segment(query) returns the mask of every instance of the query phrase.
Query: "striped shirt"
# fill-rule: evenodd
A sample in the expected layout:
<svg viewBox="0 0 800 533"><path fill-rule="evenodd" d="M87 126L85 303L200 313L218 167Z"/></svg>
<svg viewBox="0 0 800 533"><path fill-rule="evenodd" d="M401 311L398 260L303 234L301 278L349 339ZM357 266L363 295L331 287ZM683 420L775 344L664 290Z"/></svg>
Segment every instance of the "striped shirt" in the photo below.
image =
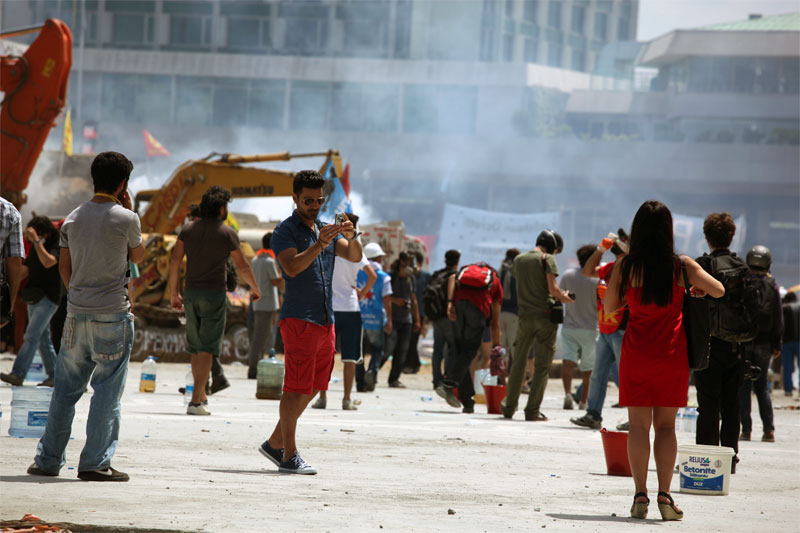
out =
<svg viewBox="0 0 800 533"><path fill-rule="evenodd" d="M0 261L0 277L5 278L5 259L12 257L19 257L24 258L25 254L22 235L21 220L21 216L19 212L12 203L0 197L0 255L3 261Z"/></svg>

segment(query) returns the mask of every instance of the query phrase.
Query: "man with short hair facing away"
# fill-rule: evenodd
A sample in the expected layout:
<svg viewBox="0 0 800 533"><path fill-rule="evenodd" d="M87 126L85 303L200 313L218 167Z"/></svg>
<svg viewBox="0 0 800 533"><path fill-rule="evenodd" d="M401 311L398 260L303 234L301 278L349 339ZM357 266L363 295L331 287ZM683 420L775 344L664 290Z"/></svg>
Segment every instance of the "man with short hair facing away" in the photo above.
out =
<svg viewBox="0 0 800 533"><path fill-rule="evenodd" d="M259 289L261 293L261 298L251 303L253 314L253 322L249 358L248 379L257 379L257 367L273 337L277 321L276 319L279 308L279 299L278 290L283 287L284 283L282 278L278 272L277 264L271 253L270 246L272 232L268 232L262 238L262 249L257 252L250 264Z"/></svg>
<svg viewBox="0 0 800 533"><path fill-rule="evenodd" d="M325 201L323 194L324 179L314 170L305 170L295 174L292 196L297 208L292 215L275 228L271 243L284 277L286 290L279 323L285 349L285 376L278 421L271 436L260 446L259 451L277 466L281 472L295 474L316 474L316 470L302 459L297 449L295 436L297 421L316 393L327 388L334 362L335 348L334 316L332 302L332 282L335 256L340 256L355 263L362 258L362 248L352 224L348 219L341 225L332 224L324 225L317 218Z"/></svg>
<svg viewBox="0 0 800 533"><path fill-rule="evenodd" d="M34 463L28 469L29 475L56 476L65 463L65 450L69 440L76 405L90 380L93 390L86 428L87 437L78 466L78 478L87 481L128 481L128 475L111 467L111 461L118 444L121 415L121 399L125 383L133 340L133 316L130 312L127 289L129 260L137 265L143 258L145 251L142 241L139 217L133 211L127 187L133 165L123 154L105 151L96 156L91 166L95 195L68 215L61 228L59 270L68 294L68 311L56 366L54 387L45 431L38 444Z"/></svg>
<svg viewBox="0 0 800 533"><path fill-rule="evenodd" d="M356 367L356 380L357 390L361 392L374 392L377 380L377 376L383 362L384 347L386 339L392 332L391 276L382 270L382 261L386 255L378 243L369 243L364 248L364 253L377 277L376 281L371 288L359 302L364 334L364 349L370 353L369 368L365 371L363 359ZM363 287L367 281L367 274L363 270L358 273L357 287Z"/></svg>
<svg viewBox="0 0 800 533"><path fill-rule="evenodd" d="M540 408L552 364L555 348L558 324L551 321L550 314L551 305L557 300L563 303L574 303L568 294L557 287L556 280L558 269L554 255L563 250L563 240L559 234L551 230L543 230L537 238L534 250L518 255L514 261L512 271L517 284L517 294L519 309L519 323L515 345L515 352L518 356L513 360L507 388L507 395L501 403L501 407L504 417L512 418L516 410L525 372L526 360L522 356L534 348L534 373L525 411L525 420L530 421L546 421L547 417L541 413Z"/></svg>
<svg viewBox="0 0 800 533"><path fill-rule="evenodd" d="M457 350L455 339L454 323L447 317L446 310L448 304L446 291L451 276L455 276L458 271L461 252L452 248L445 253L445 267L434 272L429 282L443 278L445 290L444 295L444 303L445 313L442 317L436 318L431 317L433 328L433 335L434 339L432 357L431 361L433 386L434 390L442 383L444 369L447 365L447 358L455 356Z"/></svg>
<svg viewBox="0 0 800 533"><path fill-rule="evenodd" d="M451 276L448 281L448 304L447 311L449 320L454 321L454 333L456 345L456 352L448 356L446 371L441 384L435 389L437 394L443 398L453 407L463 406L463 412L469 414L474 412L474 387L470 367L479 350L486 325L490 320L491 339L493 347L500 347L500 331L499 318L503 294L503 289L495 272L485 262L463 268L479 268L491 270L491 281L487 287L475 287L457 283L457 276ZM458 387L458 399L452 390Z"/></svg>
<svg viewBox="0 0 800 533"><path fill-rule="evenodd" d="M343 378L344 396L342 402L342 410L357 410L357 405L350 398L355 376L356 364L363 363L362 350L362 321L359 303L370 291L378 277L363 254L359 262L352 262L340 256L335 257L332 285L333 296L332 300L335 322L335 337L340 343L343 366ZM311 407L325 410L327 403L326 391L321 389L318 400ZM363 287L357 289L357 277L362 270L366 273L367 280ZM356 229L359 216L351 213L346 213L347 218Z"/></svg>
<svg viewBox="0 0 800 533"><path fill-rule="evenodd" d="M559 284L561 290L574 294L575 304L566 307L564 321L561 331L563 350L561 376L565 394L563 409L574 409L571 392L572 374L577 364L581 372L583 384L579 407L584 410L587 406L587 398L589 390L589 382L594 364L597 335L596 296L596 282L582 274L581 270L595 251L597 245L583 245L576 254L581 268L570 268L564 274Z"/></svg>
<svg viewBox="0 0 800 533"><path fill-rule="evenodd" d="M228 216L227 204L231 201L230 191L218 186L212 186L203 195L200 206L201 218L186 225L181 229L172 251L169 281L172 308L185 311L187 345L191 354L191 365L194 381L192 397L186 411L187 415L209 415L205 386L208 380L213 358L219 357L226 324L227 298L227 257L231 256L240 275L251 288L251 301L258 301L261 294L251 269L242 251L236 232L224 222ZM186 286L182 296L179 287L180 267L185 254L187 259L186 276Z"/></svg>

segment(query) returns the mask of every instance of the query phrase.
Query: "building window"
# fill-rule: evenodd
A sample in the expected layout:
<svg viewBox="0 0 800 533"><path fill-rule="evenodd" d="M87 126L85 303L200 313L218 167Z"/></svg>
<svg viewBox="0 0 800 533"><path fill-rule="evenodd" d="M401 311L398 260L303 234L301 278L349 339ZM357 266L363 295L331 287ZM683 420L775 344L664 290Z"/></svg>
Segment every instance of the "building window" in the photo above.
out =
<svg viewBox="0 0 800 533"><path fill-rule="evenodd" d="M225 79L218 79L215 84L213 98L213 125L218 127L221 126L228 126L239 127L246 123L248 114L247 106L248 104L248 87L249 83L245 80Z"/></svg>
<svg viewBox="0 0 800 533"><path fill-rule="evenodd" d="M586 71L585 58L585 51L578 49L572 49L572 64L571 66L572 70L582 71Z"/></svg>
<svg viewBox="0 0 800 533"><path fill-rule="evenodd" d="M585 29L585 13L586 11L584 7L575 5L572 9L571 28L572 32L580 35L584 35Z"/></svg>
<svg viewBox="0 0 800 533"><path fill-rule="evenodd" d="M110 122L122 122L146 124L165 124L169 122L171 97L171 80L169 76L162 76L123 74L103 74L102 101L102 120Z"/></svg>
<svg viewBox="0 0 800 533"><path fill-rule="evenodd" d="M548 43L548 65L554 67L561 67L562 63L562 46L551 42L552 43Z"/></svg>
<svg viewBox="0 0 800 533"><path fill-rule="evenodd" d="M410 54L411 20L411 11L412 9L411 0L396 0L395 9L395 26L393 50L393 58L398 59L408 59Z"/></svg>
<svg viewBox="0 0 800 533"><path fill-rule="evenodd" d="M305 2L282 1L279 5L279 17L285 21L285 36L283 53L299 55L325 55L328 39L328 20L330 12L330 6L325 4L318 0L310 0Z"/></svg>
<svg viewBox="0 0 800 533"><path fill-rule="evenodd" d="M513 61L514 43L514 35L510 34L505 34L503 37L503 60L507 62Z"/></svg>
<svg viewBox="0 0 800 533"><path fill-rule="evenodd" d="M270 21L267 19L229 17L227 20L227 47L231 49L254 50L266 50L270 48Z"/></svg>
<svg viewBox="0 0 800 533"><path fill-rule="evenodd" d="M630 18L626 17L620 17L618 22L617 33L617 40L621 41L625 41L630 40Z"/></svg>
<svg viewBox="0 0 800 533"><path fill-rule="evenodd" d="M323 130L327 129L330 106L331 84L326 82L293 81L291 89L290 100L290 128L301 130Z"/></svg>
<svg viewBox="0 0 800 533"><path fill-rule="evenodd" d="M182 77L177 77L177 87L175 116L176 124L187 126L208 126L213 125L213 82L210 78L194 77Z"/></svg>
<svg viewBox="0 0 800 533"><path fill-rule="evenodd" d="M170 28L169 41L170 45L185 46L189 47L206 46L211 45L211 27L212 29L211 17L180 15L170 15Z"/></svg>
<svg viewBox="0 0 800 533"><path fill-rule="evenodd" d="M523 0L523 20L533 23L537 22L538 16L538 12L539 0Z"/></svg>
<svg viewBox="0 0 800 533"><path fill-rule="evenodd" d="M112 32L112 42L117 45L148 45L153 43L154 25L155 23L154 16L138 13L113 13Z"/></svg>
<svg viewBox="0 0 800 533"><path fill-rule="evenodd" d="M607 41L607 35L608 17L607 13L601 12L595 13L594 26L594 40Z"/></svg>
<svg viewBox="0 0 800 533"><path fill-rule="evenodd" d="M403 132L413 134L474 135L476 122L477 94L477 87L451 86L410 85L405 88L403 115Z"/></svg>
<svg viewBox="0 0 800 533"><path fill-rule="evenodd" d="M548 4L548 26L553 28L560 29L561 27L562 5L560 1L553 1L551 0Z"/></svg>
<svg viewBox="0 0 800 533"><path fill-rule="evenodd" d="M496 5L493 0L484 0L482 8L481 26L480 61L491 61L495 59L494 51L496 38L494 36L499 25L496 22Z"/></svg>
<svg viewBox="0 0 800 533"><path fill-rule="evenodd" d="M390 18L390 3L383 1L365 2L361 0L338 2L335 10L337 19L342 21L344 36L344 50L348 55L376 57L386 57L388 50L388 26Z"/></svg>
<svg viewBox="0 0 800 533"><path fill-rule="evenodd" d="M284 129L284 118L286 82L275 80L253 80L249 98L249 108L246 121L249 126L273 129Z"/></svg>
<svg viewBox="0 0 800 533"><path fill-rule="evenodd" d="M524 61L527 63L536 63L538 59L538 41L535 39L525 39L524 50Z"/></svg>
<svg viewBox="0 0 800 533"><path fill-rule="evenodd" d="M399 87L380 84L334 84L332 91L331 115L329 129L334 130L378 132L395 132L397 128L397 123L399 99Z"/></svg>

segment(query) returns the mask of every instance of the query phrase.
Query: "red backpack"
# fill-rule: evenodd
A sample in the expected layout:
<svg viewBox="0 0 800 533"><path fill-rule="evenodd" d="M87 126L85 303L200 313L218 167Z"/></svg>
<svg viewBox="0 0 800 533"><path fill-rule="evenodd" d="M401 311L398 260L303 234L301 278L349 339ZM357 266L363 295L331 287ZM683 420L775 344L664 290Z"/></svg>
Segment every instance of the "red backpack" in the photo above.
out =
<svg viewBox="0 0 800 533"><path fill-rule="evenodd" d="M490 290L492 285L495 273L492 267L485 263L477 263L462 267L458 273L457 278L457 283L459 287L475 289Z"/></svg>

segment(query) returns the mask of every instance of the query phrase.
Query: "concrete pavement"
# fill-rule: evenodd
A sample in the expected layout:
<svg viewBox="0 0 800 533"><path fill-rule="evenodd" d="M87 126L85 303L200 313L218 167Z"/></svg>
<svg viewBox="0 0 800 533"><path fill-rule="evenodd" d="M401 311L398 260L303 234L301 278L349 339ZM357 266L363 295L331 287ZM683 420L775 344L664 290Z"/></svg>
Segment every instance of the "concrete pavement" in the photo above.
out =
<svg viewBox="0 0 800 533"><path fill-rule="evenodd" d="M30 512L45 520L114 527L132 531L168 530L199 531L517 531L546 528L551 531L607 530L664 531L796 531L800 502L800 411L775 409L776 443L742 442L741 461L727 497L679 494L677 475L672 482L676 501L686 512L682 523L662 523L655 502L655 471L651 460L651 518L643 522L628 518L633 489L632 478L607 476L599 432L570 425L569 418L581 413L561 410L563 397L560 381L551 379L542 409L552 421L528 424L520 411L512 422L487 413L483 404L470 416L448 406L430 390L429 375L402 376L409 389L386 389L386 368L375 393L355 395L364 401L357 412L341 412L341 367L336 368L326 411L308 409L298 424L298 441L303 458L320 471L318 476L283 475L256 451L277 420L278 401L255 399L255 381L245 379L245 366L225 367L233 386L210 398L211 417L188 417L177 389L184 381L186 365L159 363L156 394L138 393L139 363L132 363L124 396L121 438L113 465L131 476L130 483L87 483L76 479L77 461L84 438L90 392L79 401L66 463L58 479L29 476L24 472L33 459L37 440L8 437L12 388L0 385L3 413L0 430L0 519L15 520ZM626 419L624 410L607 408L604 413L609 428ZM777 407L800 406L780 391L772 395ZM678 433L679 444L693 444L693 434ZM605 406L610 406L618 397L612 384ZM754 399L754 437L761 433ZM0 360L0 371L11 369L11 359Z"/></svg>

